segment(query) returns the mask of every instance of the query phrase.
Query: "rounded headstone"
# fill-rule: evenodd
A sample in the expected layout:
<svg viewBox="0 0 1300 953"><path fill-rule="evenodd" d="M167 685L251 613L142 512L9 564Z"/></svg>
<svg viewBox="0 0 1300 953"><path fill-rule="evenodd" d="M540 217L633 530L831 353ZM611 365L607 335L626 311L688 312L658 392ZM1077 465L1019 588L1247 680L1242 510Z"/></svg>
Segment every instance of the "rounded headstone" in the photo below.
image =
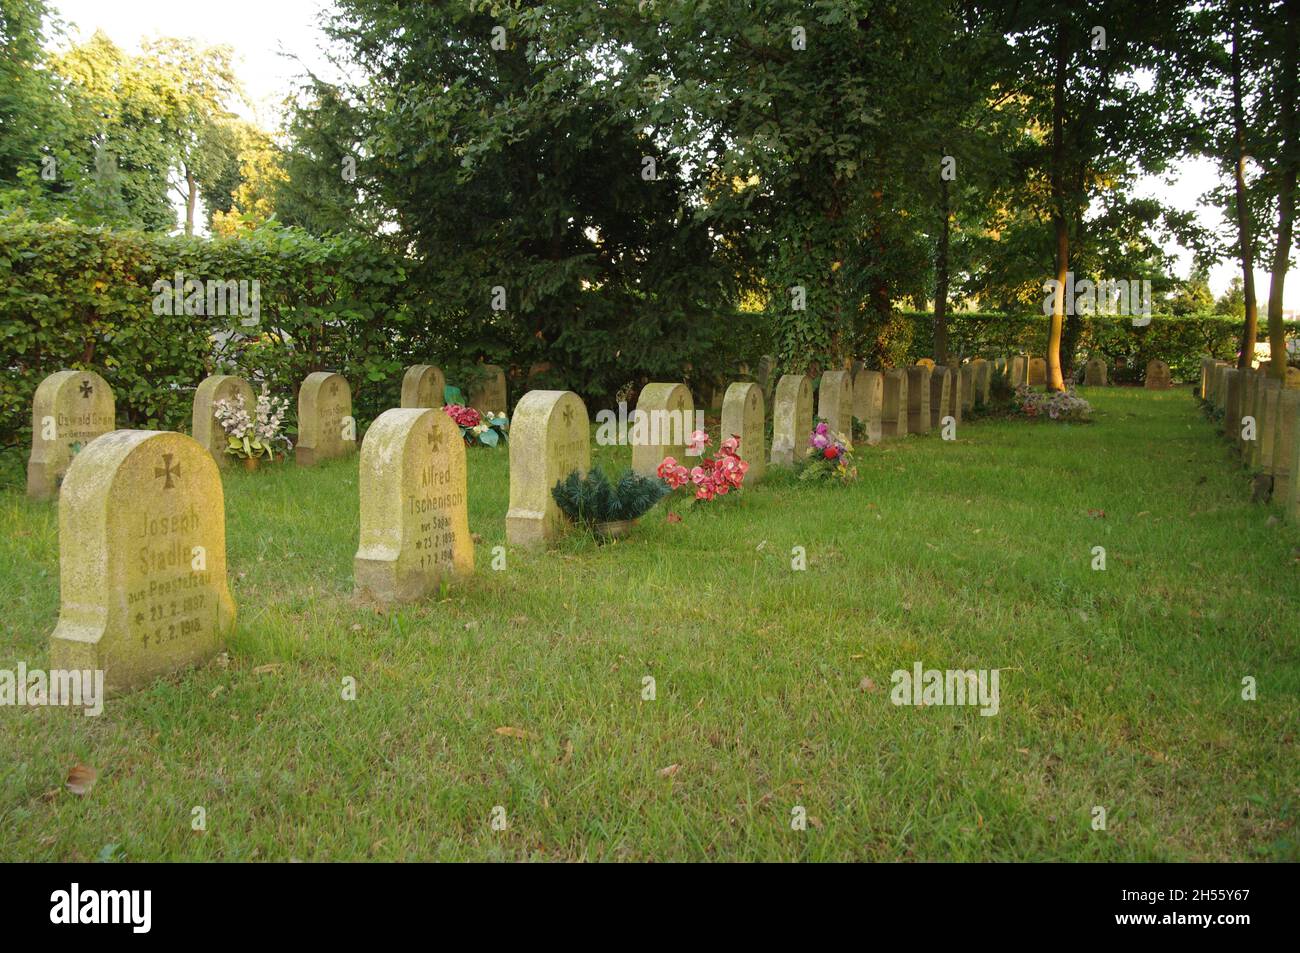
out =
<svg viewBox="0 0 1300 953"><path fill-rule="evenodd" d="M436 365L418 364L408 368L404 374L401 391L401 408L442 408L445 403L445 379L442 371ZM495 410L503 414L506 409L504 404Z"/></svg>
<svg viewBox="0 0 1300 953"><path fill-rule="evenodd" d="M746 477L746 485L756 482L762 478L766 469L765 424L765 403L761 387L758 383L737 382L729 385L724 396L722 408L721 433L724 440L733 434L741 440L738 451L741 458L749 462L749 467Z"/></svg>
<svg viewBox="0 0 1300 953"><path fill-rule="evenodd" d="M196 389L192 412L192 432L194 439L209 451L218 466L227 466L235 459L225 451L229 445L229 438L216 416L216 404L220 401L236 402L241 396L250 417L255 413L256 398L250 384L241 377L229 375L213 375L204 379Z"/></svg>
<svg viewBox="0 0 1300 953"><path fill-rule="evenodd" d="M827 422L828 428L833 434L843 435L847 440L852 441L853 393L851 372L846 370L824 371L821 380L818 399L818 416Z"/></svg>
<svg viewBox="0 0 1300 953"><path fill-rule="evenodd" d="M356 452L356 423L353 417L350 388L346 380L339 374L328 372L316 372L308 375L301 385L298 398L298 440L295 453L297 463L302 466L313 466L323 461L348 456Z"/></svg>
<svg viewBox="0 0 1300 953"><path fill-rule="evenodd" d="M585 478L590 468L590 432L588 411L580 397L571 391L533 390L525 394L518 402L512 422L509 447L510 467L509 507L506 518L507 542L513 546L540 546L568 529L569 522L552 497L552 488L575 471Z"/></svg>
<svg viewBox="0 0 1300 953"><path fill-rule="evenodd" d="M802 374L786 374L781 377L777 384L773 410L773 437L770 460L773 465L792 465L807 454L813 423L813 399L811 382L807 376Z"/></svg>
<svg viewBox="0 0 1300 953"><path fill-rule="evenodd" d="M32 443L27 472L27 495L33 499L45 500L54 498L74 455L96 438L115 429L115 402L112 390L100 376L92 371L66 371L55 372L43 380L35 392L32 411Z"/></svg>
<svg viewBox="0 0 1300 953"><path fill-rule="evenodd" d="M632 457L632 470L644 476L656 476L658 467L665 457L672 456L681 464L686 456L686 447L696 423L693 397L684 383L646 383L638 398L629 439L633 446Z"/></svg>
<svg viewBox="0 0 1300 953"><path fill-rule="evenodd" d="M396 408L383 412L367 430L359 460L360 539L353 566L358 597L383 603L413 602L437 591L444 580L474 571L473 545L468 526L466 448L459 427L439 408Z"/></svg>
<svg viewBox="0 0 1300 953"><path fill-rule="evenodd" d="M50 666L56 669L101 669L109 692L133 690L157 677L202 662L221 649L234 624L235 609L227 583L223 488L218 469L208 450L186 435L170 432L121 430L99 437L78 454L66 474L59 506L60 616L51 638Z"/></svg>

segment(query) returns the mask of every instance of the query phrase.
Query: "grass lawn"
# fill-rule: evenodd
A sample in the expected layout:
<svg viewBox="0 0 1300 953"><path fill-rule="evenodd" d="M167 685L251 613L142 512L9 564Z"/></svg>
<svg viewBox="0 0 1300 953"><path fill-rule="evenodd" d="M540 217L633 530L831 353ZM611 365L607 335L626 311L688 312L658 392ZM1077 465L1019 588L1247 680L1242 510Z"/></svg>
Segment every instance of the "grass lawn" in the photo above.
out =
<svg viewBox="0 0 1300 953"><path fill-rule="evenodd" d="M849 488L802 486L780 477L667 522L661 503L626 541L604 546L576 536L546 554L509 550L505 570L492 570L492 547L504 544L508 453L470 451L470 527L479 537L476 574L427 604L382 614L350 603L358 521L357 462L225 476L231 586L240 614L226 658L110 702L99 719L64 710L0 708L0 824L3 859L92 860L113 843L128 860L548 859L553 860L1300 860L1300 569L1297 527L1268 522L1280 509L1250 504L1247 477L1185 389L1160 393L1123 389L1084 391L1100 412L1093 426L988 421L963 424L954 443L930 434L861 451L859 483ZM0 668L43 667L58 608L57 512L9 488L0 494ZM987 718L974 707L901 707L890 704L891 671L924 668L1000 669L1000 712ZM73 763L96 767L100 780L85 798L63 790ZM619 467L631 459L627 448L599 448L596 459ZM1240 699L1243 676L1257 679L1258 701ZM193 807L206 809L207 832L191 831ZM806 547L807 571L792 571L794 546ZM1093 571L1092 547L1106 547L1107 570ZM807 831L791 830L794 806L809 815ZM1106 808L1107 830L1093 831L1093 806ZM357 679L357 701L341 698L346 675ZM656 679L656 700L642 700L644 676ZM498 804L509 826L492 829Z"/></svg>

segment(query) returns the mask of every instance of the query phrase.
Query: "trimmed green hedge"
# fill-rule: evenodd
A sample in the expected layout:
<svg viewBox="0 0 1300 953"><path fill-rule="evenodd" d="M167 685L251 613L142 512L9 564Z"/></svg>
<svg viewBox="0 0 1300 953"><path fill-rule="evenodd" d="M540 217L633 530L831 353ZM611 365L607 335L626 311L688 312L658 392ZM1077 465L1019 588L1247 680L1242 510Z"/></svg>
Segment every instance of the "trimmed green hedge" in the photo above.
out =
<svg viewBox="0 0 1300 953"><path fill-rule="evenodd" d="M1208 355L1224 360L1235 360L1243 324L1242 319L1214 314L1178 316L1154 314L1146 327L1134 327L1130 316L1084 317L1076 355L1076 371L1080 372L1091 354L1100 353L1111 369L1111 380L1121 383L1141 382L1149 360L1160 359L1169 364L1174 381L1198 381L1201 357ZM1047 318L1041 314L1010 315L996 312L956 312L948 314L949 352L958 356L998 355L1021 352L1041 356L1046 348ZM933 315L929 312L905 312L915 325L909 355L911 361L933 355Z"/></svg>
<svg viewBox="0 0 1300 953"><path fill-rule="evenodd" d="M239 237L209 240L100 229L64 223L37 223L19 215L0 219L0 407L0 445L24 448L30 439L31 400L36 387L49 373L66 368L90 368L101 374L115 390L118 426L188 430L194 389L206 375L220 371L264 379L294 407L299 381L312 370L329 369L343 373L353 385L356 416L364 420L397 403L404 367L441 350L441 344L403 298L404 266L376 246L350 238L320 240L291 229L260 230ZM257 287L258 322L250 327L237 309L223 316L187 313L183 302L166 314L168 302L154 290L157 280L173 286L176 274L201 282L244 282L248 293Z"/></svg>

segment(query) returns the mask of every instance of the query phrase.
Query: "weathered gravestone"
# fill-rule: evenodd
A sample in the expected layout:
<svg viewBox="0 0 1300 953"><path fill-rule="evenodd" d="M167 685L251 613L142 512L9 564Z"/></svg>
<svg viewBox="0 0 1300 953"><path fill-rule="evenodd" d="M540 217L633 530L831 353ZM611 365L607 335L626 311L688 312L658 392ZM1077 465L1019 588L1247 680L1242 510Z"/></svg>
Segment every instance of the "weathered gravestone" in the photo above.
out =
<svg viewBox="0 0 1300 953"><path fill-rule="evenodd" d="M1273 444L1273 454L1274 498L1285 508L1292 495L1292 481L1295 475L1293 467L1297 449L1297 430L1300 426L1300 390L1284 388L1279 392Z"/></svg>
<svg viewBox="0 0 1300 953"><path fill-rule="evenodd" d="M1282 382L1268 376L1260 382L1257 392L1256 407L1256 415L1258 423L1257 439L1251 447L1248 458L1251 465L1263 469L1267 474L1272 472L1274 450L1280 394L1282 390Z"/></svg>
<svg viewBox="0 0 1300 953"><path fill-rule="evenodd" d="M540 546L557 537L569 527L569 522L554 500L552 490L555 484L564 480L575 470L584 478L591 468L589 415L583 401L573 391L535 390L525 394L517 404L511 429L510 450L510 484L509 507L506 518L507 543L518 546Z"/></svg>
<svg viewBox="0 0 1300 953"><path fill-rule="evenodd" d="M973 363L961 365L957 370L958 380L959 406L963 413L971 411L974 407L975 397L975 382L976 370Z"/></svg>
<svg viewBox="0 0 1300 953"><path fill-rule="evenodd" d="M861 421L864 427L866 440L870 444L878 443L882 438L883 380L882 372L862 367L856 373L854 379L854 405L853 415Z"/></svg>
<svg viewBox="0 0 1300 953"><path fill-rule="evenodd" d="M750 464L745 479L746 486L761 479L767 466L765 440L765 403L761 387L756 383L738 382L730 384L724 396L721 420L721 440L734 435L740 438L739 455Z"/></svg>
<svg viewBox="0 0 1300 953"><path fill-rule="evenodd" d="M1031 357L1028 362L1028 385L1032 387L1037 386L1044 386L1046 383L1046 362L1044 358L1038 357Z"/></svg>
<svg viewBox="0 0 1300 953"><path fill-rule="evenodd" d="M970 363L974 373L974 398L976 406L986 406L990 401L993 366L990 362L982 358L977 358Z"/></svg>
<svg viewBox="0 0 1300 953"><path fill-rule="evenodd" d="M1213 369L1217 362L1212 357L1204 356L1200 362L1200 379L1197 394L1203 400L1208 399L1211 378Z"/></svg>
<svg viewBox="0 0 1300 953"><path fill-rule="evenodd" d="M915 361L915 366L919 366L926 367L933 370L936 365L934 360L929 358L922 358Z"/></svg>
<svg viewBox="0 0 1300 953"><path fill-rule="evenodd" d="M754 371L755 380L759 384L766 402L770 402L776 383L775 379L776 359L771 355L762 355Z"/></svg>
<svg viewBox="0 0 1300 953"><path fill-rule="evenodd" d="M229 375L213 375L204 379L196 389L192 412L192 433L195 440L207 450L219 466L229 465L233 460L232 455L226 453L229 443L229 438L216 416L216 405L220 400L235 403L241 396L250 418L255 414L256 398L250 384L242 378Z"/></svg>
<svg viewBox="0 0 1300 953"><path fill-rule="evenodd" d="M773 437L770 462L774 465L791 465L807 455L813 424L813 406L811 382L805 374L786 374L781 377L777 384L773 412Z"/></svg>
<svg viewBox="0 0 1300 953"><path fill-rule="evenodd" d="M890 368L882 372L882 438L907 436L908 432L909 381L908 371L903 368Z"/></svg>
<svg viewBox="0 0 1300 953"><path fill-rule="evenodd" d="M950 413L950 408L952 393L952 374L946 366L938 366L932 369L929 382L930 392L930 414L929 421L931 429L937 429L941 427L943 417Z"/></svg>
<svg viewBox="0 0 1300 953"><path fill-rule="evenodd" d="M442 408L445 404L445 378L443 373L438 367L425 364L417 364L408 368L404 375L401 390L401 408ZM503 405L493 410L499 413L505 413L507 408Z"/></svg>
<svg viewBox="0 0 1300 953"><path fill-rule="evenodd" d="M948 400L945 414L941 415L940 420L942 420L942 416L952 416L957 423L961 423L963 412L960 384L960 369L950 367L948 375L950 384Z"/></svg>
<svg viewBox="0 0 1300 953"><path fill-rule="evenodd" d="M636 473L646 476L655 476L658 468L665 457L672 456L680 463L684 463L686 446L695 427L695 414L693 397L685 385L680 383L648 383L640 390L629 439L632 444L632 468Z"/></svg>
<svg viewBox="0 0 1300 953"><path fill-rule="evenodd" d="M471 384L469 390L469 405L483 414L491 413L504 414L508 411L506 380L504 370L497 365L486 364L476 367L476 378Z"/></svg>
<svg viewBox="0 0 1300 953"><path fill-rule="evenodd" d="M1009 384L1013 389L1026 384L1028 380L1028 358L1023 355L1013 355L1008 360L1008 369L1007 373Z"/></svg>
<svg viewBox="0 0 1300 953"><path fill-rule="evenodd" d="M300 388L298 398L298 442L295 449L295 459L300 466L310 467L327 460L349 456L357 450L355 420L352 415L351 393L347 381L339 374L328 372L314 372L306 377Z"/></svg>
<svg viewBox="0 0 1300 953"><path fill-rule="evenodd" d="M104 380L93 371L59 371L45 378L34 393L32 413L32 443L27 472L27 494L31 499L46 500L56 496L65 473L75 454L91 441L115 429L115 405L113 393Z"/></svg>
<svg viewBox="0 0 1300 953"><path fill-rule="evenodd" d="M218 469L208 450L188 436L171 432L120 430L98 438L77 455L66 475L59 506L60 574L60 615L50 645L50 668L103 670L106 688L113 693L135 689L159 676L202 662L221 649L234 624L235 608L227 584L223 488Z"/></svg>
<svg viewBox="0 0 1300 953"><path fill-rule="evenodd" d="M922 365L917 365L907 369L908 381L907 425L909 433L928 433L931 428L930 393L931 369Z"/></svg>
<svg viewBox="0 0 1300 953"><path fill-rule="evenodd" d="M818 416L826 421L832 434L842 434L847 441L852 441L853 393L851 372L844 370L823 372L821 381L818 403Z"/></svg>
<svg viewBox="0 0 1300 953"><path fill-rule="evenodd" d="M1162 390L1170 389L1172 385L1170 371L1166 363L1158 359L1154 359L1147 364L1145 383L1145 389Z"/></svg>
<svg viewBox="0 0 1300 953"><path fill-rule="evenodd" d="M1247 431L1246 425L1246 417L1255 417L1255 402L1259 379L1259 372L1253 368L1248 368L1242 372L1238 398L1239 410L1236 431L1234 435L1236 446L1243 455L1249 454L1249 442L1245 439ZM1258 420L1254 419L1253 433L1258 437Z"/></svg>
<svg viewBox="0 0 1300 953"><path fill-rule="evenodd" d="M1222 373L1223 381L1222 388L1224 407L1223 433L1226 438L1234 441L1239 439L1242 424L1240 412L1241 400L1241 384L1244 378L1244 372L1236 368L1224 368Z"/></svg>
<svg viewBox="0 0 1300 953"><path fill-rule="evenodd" d="M1083 386L1096 387L1108 386L1108 368L1104 359L1095 355L1088 360L1085 367Z"/></svg>
<svg viewBox="0 0 1300 953"><path fill-rule="evenodd" d="M410 603L438 590L443 580L473 572L473 546L468 526L466 449L460 430L441 408L395 408L384 412L370 425L362 445L359 464L360 538L354 561L355 594L362 600L383 603Z"/></svg>

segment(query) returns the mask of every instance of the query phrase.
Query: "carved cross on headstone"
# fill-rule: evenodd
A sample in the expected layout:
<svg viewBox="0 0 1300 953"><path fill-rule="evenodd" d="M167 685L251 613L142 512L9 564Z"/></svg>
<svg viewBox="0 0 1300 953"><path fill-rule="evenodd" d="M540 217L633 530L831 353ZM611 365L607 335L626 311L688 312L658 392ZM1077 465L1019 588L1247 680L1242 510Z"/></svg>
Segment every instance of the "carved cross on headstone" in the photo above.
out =
<svg viewBox="0 0 1300 953"><path fill-rule="evenodd" d="M173 488L173 477L180 477L180 469L179 464L172 464L173 454L163 454L161 458L162 464L155 467L155 478L165 478L164 490Z"/></svg>
<svg viewBox="0 0 1300 953"><path fill-rule="evenodd" d="M572 405L565 407L562 415L565 422L566 428L572 428L574 412Z"/></svg>
<svg viewBox="0 0 1300 953"><path fill-rule="evenodd" d="M93 392L93 385L87 380L83 380L80 385L81 396L85 399L89 398Z"/></svg>
<svg viewBox="0 0 1300 953"><path fill-rule="evenodd" d="M427 442L430 449L435 452L441 450L441 434L439 429L436 425L427 433Z"/></svg>
<svg viewBox="0 0 1300 953"><path fill-rule="evenodd" d="M338 387L337 381L331 381L329 388L329 394L332 398L337 395Z"/></svg>

